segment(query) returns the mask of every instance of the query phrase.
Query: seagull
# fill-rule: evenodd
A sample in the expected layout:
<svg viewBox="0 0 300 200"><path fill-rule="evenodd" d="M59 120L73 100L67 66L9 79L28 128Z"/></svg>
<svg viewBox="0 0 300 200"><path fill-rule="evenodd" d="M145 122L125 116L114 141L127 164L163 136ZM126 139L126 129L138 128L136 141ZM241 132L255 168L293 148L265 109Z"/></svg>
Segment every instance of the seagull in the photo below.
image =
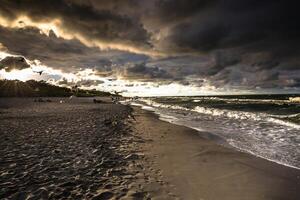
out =
<svg viewBox="0 0 300 200"><path fill-rule="evenodd" d="M123 92L121 90L120 92L114 91L115 96L116 95L118 95Z"/></svg>
<svg viewBox="0 0 300 200"><path fill-rule="evenodd" d="M34 71L32 72L37 73L41 75L43 75L41 74L45 71L42 70L40 71Z"/></svg>

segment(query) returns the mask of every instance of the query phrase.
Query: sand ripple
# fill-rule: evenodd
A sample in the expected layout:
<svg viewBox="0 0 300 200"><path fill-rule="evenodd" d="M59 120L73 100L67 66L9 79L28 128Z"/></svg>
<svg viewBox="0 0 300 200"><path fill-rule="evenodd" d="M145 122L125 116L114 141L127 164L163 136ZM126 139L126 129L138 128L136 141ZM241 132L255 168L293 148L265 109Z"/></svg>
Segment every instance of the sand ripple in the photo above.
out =
<svg viewBox="0 0 300 200"><path fill-rule="evenodd" d="M55 101L51 103L29 103L24 107L12 107L0 109L0 132L1 136L0 145L0 199L89 199L98 200L115 198L116 199L147 199L147 194L138 183L137 179L145 179L145 175L140 173L144 167L138 160L142 157L133 146L143 141L132 135L129 123L130 108L122 105L84 103L79 102L60 104Z"/></svg>

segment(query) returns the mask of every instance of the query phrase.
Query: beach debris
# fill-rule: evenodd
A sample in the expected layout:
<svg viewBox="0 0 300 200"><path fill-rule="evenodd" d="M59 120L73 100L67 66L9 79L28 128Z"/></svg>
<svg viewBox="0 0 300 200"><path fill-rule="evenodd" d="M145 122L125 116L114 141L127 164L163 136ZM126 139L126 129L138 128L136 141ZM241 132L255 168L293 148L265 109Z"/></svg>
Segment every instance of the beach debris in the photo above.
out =
<svg viewBox="0 0 300 200"><path fill-rule="evenodd" d="M41 98L36 98L38 99L34 99L34 102L53 102L49 99L45 99L45 100Z"/></svg>
<svg viewBox="0 0 300 200"><path fill-rule="evenodd" d="M103 103L103 101L101 100L93 99L93 101L95 104L98 103Z"/></svg>
<svg viewBox="0 0 300 200"><path fill-rule="evenodd" d="M34 99L34 102L43 102L45 101L41 98L37 98L39 99Z"/></svg>
<svg viewBox="0 0 300 200"><path fill-rule="evenodd" d="M112 103L117 104L121 103L119 102L120 100L120 95L119 94L123 92L115 92L117 91L113 92L116 94L112 95L111 94L111 99Z"/></svg>

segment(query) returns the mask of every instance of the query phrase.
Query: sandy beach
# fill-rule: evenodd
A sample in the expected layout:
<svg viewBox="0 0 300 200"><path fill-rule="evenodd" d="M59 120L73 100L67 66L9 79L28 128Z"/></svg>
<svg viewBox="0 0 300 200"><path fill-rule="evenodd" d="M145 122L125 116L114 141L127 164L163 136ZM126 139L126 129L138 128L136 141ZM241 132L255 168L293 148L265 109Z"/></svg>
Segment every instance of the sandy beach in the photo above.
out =
<svg viewBox="0 0 300 200"><path fill-rule="evenodd" d="M33 102L33 98L2 98L0 102L0 199L152 199L216 200L220 199L241 200L291 200L300 198L300 171L258 158L218 144L210 133L200 133L191 129L161 121L151 112L118 104L104 103L94 104L92 99L86 98L67 99L51 98L51 102Z"/></svg>
<svg viewBox="0 0 300 200"><path fill-rule="evenodd" d="M142 156L134 146L142 141L131 134L130 115L131 108L126 106L113 104L94 104L91 99L69 99L51 98L51 102L33 102L33 99L1 99L0 130L1 135L0 146L0 199L121 199L147 199L148 194L143 189L144 184L140 184L146 179L142 164L139 160Z"/></svg>
<svg viewBox="0 0 300 200"><path fill-rule="evenodd" d="M152 165L155 169L159 169L159 175L174 196L180 199L203 200L286 200L293 200L300 199L300 170L291 168L281 165L238 151L235 149L217 144L218 138L209 133L202 133L192 129L164 122L159 120L157 115L148 111L142 110L136 107L135 110L135 117L137 121L135 128L138 133L142 134L142 137L152 141L144 145L145 156L150 158Z"/></svg>

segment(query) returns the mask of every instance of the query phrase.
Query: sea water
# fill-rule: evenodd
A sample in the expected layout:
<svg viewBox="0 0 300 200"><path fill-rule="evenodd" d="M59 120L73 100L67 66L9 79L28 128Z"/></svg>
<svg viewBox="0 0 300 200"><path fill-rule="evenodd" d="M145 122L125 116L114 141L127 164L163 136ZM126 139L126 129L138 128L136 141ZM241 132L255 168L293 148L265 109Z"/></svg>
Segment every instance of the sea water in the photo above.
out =
<svg viewBox="0 0 300 200"><path fill-rule="evenodd" d="M161 119L172 123L186 126L198 130L200 134L204 132L208 132L220 138L220 141L240 150L287 166L300 169L300 102L296 101L295 95L257 95L246 95L244 96L226 96L204 97L169 97L143 98L131 103L135 105L140 105L144 109L151 110L159 114Z"/></svg>

